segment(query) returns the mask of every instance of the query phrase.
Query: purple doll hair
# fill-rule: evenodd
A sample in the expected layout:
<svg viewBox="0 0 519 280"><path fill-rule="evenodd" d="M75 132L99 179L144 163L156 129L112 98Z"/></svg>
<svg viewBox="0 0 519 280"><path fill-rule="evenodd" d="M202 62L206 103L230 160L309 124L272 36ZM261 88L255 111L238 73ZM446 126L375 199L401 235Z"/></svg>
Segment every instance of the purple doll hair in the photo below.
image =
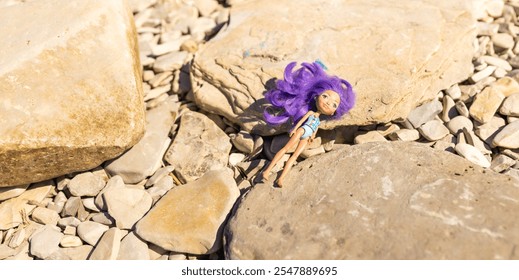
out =
<svg viewBox="0 0 519 280"><path fill-rule="evenodd" d="M331 90L339 94L340 100L339 106L332 118L337 119L341 117L351 109L355 103L355 95L350 84L347 81L336 76L329 76L322 68L318 62L308 63L301 63L302 67L292 72L297 62L291 62L286 67L284 71L284 79L276 81L276 87L268 91L265 95L266 100L280 113L273 115L265 110L264 117L267 123L271 125L278 125L286 122L290 120L295 124L309 111L315 106L315 98L323 92L327 90Z"/></svg>

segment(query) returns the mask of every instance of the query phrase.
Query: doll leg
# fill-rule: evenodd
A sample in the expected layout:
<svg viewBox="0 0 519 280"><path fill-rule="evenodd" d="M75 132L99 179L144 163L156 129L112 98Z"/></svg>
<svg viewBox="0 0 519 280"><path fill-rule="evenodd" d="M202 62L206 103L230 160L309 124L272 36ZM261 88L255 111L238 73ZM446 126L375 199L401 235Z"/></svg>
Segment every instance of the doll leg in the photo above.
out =
<svg viewBox="0 0 519 280"><path fill-rule="evenodd" d="M269 175L271 171L274 167L288 150L292 148L297 142L304 132L304 128L298 128L296 131L283 148L277 152L273 159L262 173L262 179L267 180Z"/></svg>
<svg viewBox="0 0 519 280"><path fill-rule="evenodd" d="M280 188L283 186L283 182L284 178L290 170L291 169L294 162L299 156L305 148L308 142L309 137L301 140L300 141L296 149L293 154L288 160L286 163L281 175L280 176L276 182L277 184Z"/></svg>

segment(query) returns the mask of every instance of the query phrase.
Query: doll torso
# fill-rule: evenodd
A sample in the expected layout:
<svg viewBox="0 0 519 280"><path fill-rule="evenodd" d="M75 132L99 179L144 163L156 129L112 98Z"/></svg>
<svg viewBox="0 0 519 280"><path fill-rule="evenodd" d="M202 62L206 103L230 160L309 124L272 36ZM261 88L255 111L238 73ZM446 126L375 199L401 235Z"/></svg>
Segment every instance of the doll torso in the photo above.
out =
<svg viewBox="0 0 519 280"><path fill-rule="evenodd" d="M319 117L313 114L308 117L308 118L302 126L303 130L304 128L304 133L301 137L300 139L304 139L310 137L317 129L320 123L320 121Z"/></svg>

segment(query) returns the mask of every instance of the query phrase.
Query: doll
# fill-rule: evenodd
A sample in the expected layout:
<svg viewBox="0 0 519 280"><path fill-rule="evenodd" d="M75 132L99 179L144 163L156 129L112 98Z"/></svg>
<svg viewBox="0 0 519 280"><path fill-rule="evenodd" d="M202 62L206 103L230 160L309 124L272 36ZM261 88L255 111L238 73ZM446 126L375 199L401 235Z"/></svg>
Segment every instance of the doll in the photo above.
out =
<svg viewBox="0 0 519 280"><path fill-rule="evenodd" d="M279 187L283 187L283 180L291 168L294 162L305 148L307 144L315 138L322 114L333 119L339 119L353 107L355 102L355 95L350 84L345 80L335 76L330 76L326 74L321 63L318 61L313 63L302 63L302 67L293 72L296 62L292 62L286 66L283 80L278 80L274 89L268 91L265 95L266 100L273 105L264 110L264 118L269 125L278 125L290 121L295 124L289 133L290 138L288 142L274 157L262 174L262 179L267 180L272 169L279 161L287 151L297 144L295 151L286 163L281 175L276 182ZM276 109L277 114L271 114L266 110Z"/></svg>

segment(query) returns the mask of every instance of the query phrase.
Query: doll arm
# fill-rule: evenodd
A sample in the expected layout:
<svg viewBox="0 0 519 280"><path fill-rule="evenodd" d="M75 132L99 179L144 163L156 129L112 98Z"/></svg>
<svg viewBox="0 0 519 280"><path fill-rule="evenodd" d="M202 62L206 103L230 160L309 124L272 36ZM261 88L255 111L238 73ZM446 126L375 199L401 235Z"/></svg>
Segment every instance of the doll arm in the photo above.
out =
<svg viewBox="0 0 519 280"><path fill-rule="evenodd" d="M299 121L290 131L289 136L292 136L297 130L308 118L311 114L315 114L314 113L313 111L308 111Z"/></svg>

